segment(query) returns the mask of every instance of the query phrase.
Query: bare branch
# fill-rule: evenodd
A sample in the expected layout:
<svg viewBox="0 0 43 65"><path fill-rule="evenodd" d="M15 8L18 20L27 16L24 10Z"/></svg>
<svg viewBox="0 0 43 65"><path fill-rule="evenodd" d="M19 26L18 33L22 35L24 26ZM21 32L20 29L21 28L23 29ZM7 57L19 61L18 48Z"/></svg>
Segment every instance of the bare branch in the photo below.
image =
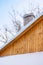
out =
<svg viewBox="0 0 43 65"><path fill-rule="evenodd" d="M9 16L12 16L12 21L14 28L17 32L21 29L20 23L21 22L16 19L16 14L14 8L12 11L14 15L15 16L11 15Z"/></svg>

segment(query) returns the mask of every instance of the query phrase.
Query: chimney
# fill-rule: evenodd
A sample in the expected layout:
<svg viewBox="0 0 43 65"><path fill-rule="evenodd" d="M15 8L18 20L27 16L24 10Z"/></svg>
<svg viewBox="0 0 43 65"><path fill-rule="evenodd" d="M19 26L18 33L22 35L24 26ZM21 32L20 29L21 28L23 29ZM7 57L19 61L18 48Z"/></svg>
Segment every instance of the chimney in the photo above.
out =
<svg viewBox="0 0 43 65"><path fill-rule="evenodd" d="M32 13L28 14L26 14L23 16L24 22L24 27L27 23L28 25L28 21L29 22L34 18L35 18L34 14Z"/></svg>

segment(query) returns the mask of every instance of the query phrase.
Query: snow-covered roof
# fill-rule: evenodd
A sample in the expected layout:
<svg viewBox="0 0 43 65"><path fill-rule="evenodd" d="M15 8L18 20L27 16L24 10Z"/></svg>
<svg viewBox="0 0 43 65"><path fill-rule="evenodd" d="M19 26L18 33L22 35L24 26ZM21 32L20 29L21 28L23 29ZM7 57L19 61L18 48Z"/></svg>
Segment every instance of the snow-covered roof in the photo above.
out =
<svg viewBox="0 0 43 65"><path fill-rule="evenodd" d="M21 33L25 32L25 30L29 27L35 22L37 22L35 21L43 15L43 11L42 13L38 14L38 16L37 16L31 21L23 27L22 27L20 31L18 32L17 33L13 38L8 40L5 45L4 43L0 48L0 50L7 45L11 43L10 42L14 40L20 35L21 35Z"/></svg>

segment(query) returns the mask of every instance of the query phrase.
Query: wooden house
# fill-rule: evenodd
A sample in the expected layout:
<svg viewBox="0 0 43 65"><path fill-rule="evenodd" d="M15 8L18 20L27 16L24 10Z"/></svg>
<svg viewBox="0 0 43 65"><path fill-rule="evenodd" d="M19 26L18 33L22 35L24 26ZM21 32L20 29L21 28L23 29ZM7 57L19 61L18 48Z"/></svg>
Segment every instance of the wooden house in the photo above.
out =
<svg viewBox="0 0 43 65"><path fill-rule="evenodd" d="M0 51L0 56L5 56L9 55L22 54L27 53L36 52L43 51L43 13L41 14L39 14L34 20L30 21L27 25L23 27L24 28L20 30L12 41L8 42L10 43L6 45L8 46L4 46L6 47L1 50Z"/></svg>

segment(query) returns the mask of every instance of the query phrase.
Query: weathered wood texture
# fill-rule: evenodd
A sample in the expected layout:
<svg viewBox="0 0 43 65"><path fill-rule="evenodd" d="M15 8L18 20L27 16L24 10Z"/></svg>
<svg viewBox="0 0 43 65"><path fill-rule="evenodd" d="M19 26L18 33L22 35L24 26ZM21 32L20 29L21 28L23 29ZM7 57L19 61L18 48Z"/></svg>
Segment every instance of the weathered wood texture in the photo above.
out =
<svg viewBox="0 0 43 65"><path fill-rule="evenodd" d="M13 44L10 45L0 53L0 56L11 55L17 54L21 54L26 53L39 51L43 51L43 16L41 17L37 20L39 22L35 25L23 35L22 35L18 40L10 42Z"/></svg>

